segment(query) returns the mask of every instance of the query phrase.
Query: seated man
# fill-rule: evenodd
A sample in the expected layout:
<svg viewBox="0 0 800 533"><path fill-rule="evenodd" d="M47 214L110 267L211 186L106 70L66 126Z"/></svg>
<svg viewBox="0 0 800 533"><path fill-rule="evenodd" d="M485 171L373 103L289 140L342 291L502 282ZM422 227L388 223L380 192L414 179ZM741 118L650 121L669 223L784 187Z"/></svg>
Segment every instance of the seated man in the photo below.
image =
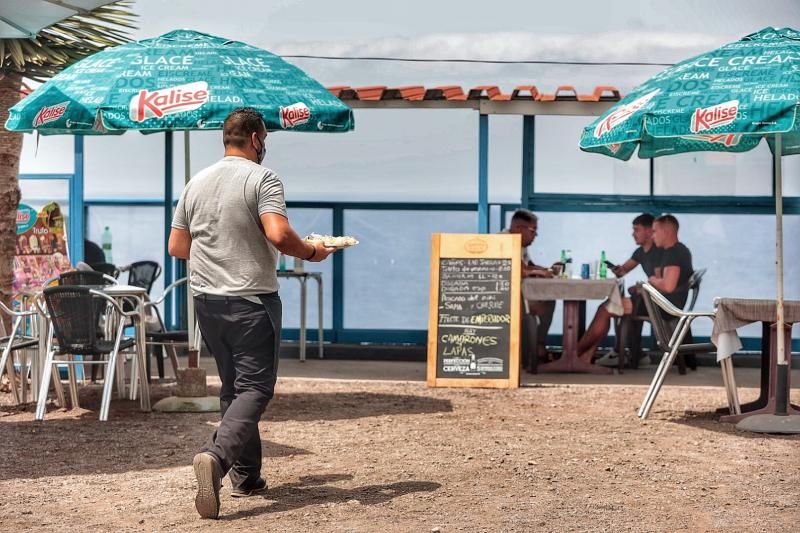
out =
<svg viewBox="0 0 800 533"><path fill-rule="evenodd" d="M645 213L636 217L633 221L633 238L638 247L626 262L613 268L613 273L618 277L622 277L640 265L648 277L655 275L657 270L660 266L661 252L655 245L653 241L653 229L654 219L653 215ZM584 336L579 340L578 351L580 358L587 362L591 362L599 345L609 332L612 316L604 304L598 308L597 312ZM635 301L625 300L624 307L631 310L636 314L647 314L640 298L636 298L636 287L631 287L630 291ZM616 358L609 357L601 362L615 367L617 363ZM638 322L638 335L641 336L641 322ZM634 336L637 331L632 331Z"/></svg>
<svg viewBox="0 0 800 533"><path fill-rule="evenodd" d="M653 227L653 242L661 251L661 255L656 273L648 278L648 282L660 292L674 305L680 309L685 306L689 292L689 279L693 273L692 256L688 248L678 240L679 223L673 215L666 214L659 217L655 220Z"/></svg>
<svg viewBox="0 0 800 533"><path fill-rule="evenodd" d="M538 233L538 216L526 209L518 209L513 213L508 233L521 234L522 258L522 277L542 277L549 278L554 276L549 268L537 265L531 261L527 249L534 241ZM538 317L539 323L537 330L537 344L535 352L535 356L541 359L546 359L546 337L551 324L555 307L555 301L528 300L528 307L529 313ZM530 361L529 368L533 366Z"/></svg>
<svg viewBox="0 0 800 533"><path fill-rule="evenodd" d="M679 223L673 215L667 214L657 218L654 223L653 241L663 251L656 274L648 278L648 282L654 287L669 301L679 309L683 309L687 301L689 292L689 281L693 273L692 256L688 248L678 240ZM686 366L693 370L697 368L695 355L687 352L684 356ZM665 318L674 325L677 319L661 311ZM693 343L692 335L690 330L684 343Z"/></svg>

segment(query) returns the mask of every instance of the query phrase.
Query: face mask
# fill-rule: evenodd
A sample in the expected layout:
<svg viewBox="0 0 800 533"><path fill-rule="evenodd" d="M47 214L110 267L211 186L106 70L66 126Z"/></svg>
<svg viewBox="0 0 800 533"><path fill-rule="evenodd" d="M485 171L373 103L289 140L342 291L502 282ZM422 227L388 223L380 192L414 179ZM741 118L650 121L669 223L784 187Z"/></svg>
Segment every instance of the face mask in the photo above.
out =
<svg viewBox="0 0 800 533"><path fill-rule="evenodd" d="M258 164L261 164L264 158L266 153L266 149L265 144L260 141L259 140L260 147L256 149L257 153Z"/></svg>

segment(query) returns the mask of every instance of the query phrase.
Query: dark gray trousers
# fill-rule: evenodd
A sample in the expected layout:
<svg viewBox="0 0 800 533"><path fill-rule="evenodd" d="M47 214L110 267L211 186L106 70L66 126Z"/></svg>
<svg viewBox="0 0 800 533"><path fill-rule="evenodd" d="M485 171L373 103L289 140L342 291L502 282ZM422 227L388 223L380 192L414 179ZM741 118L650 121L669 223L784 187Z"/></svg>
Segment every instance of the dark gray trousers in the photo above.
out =
<svg viewBox="0 0 800 533"><path fill-rule="evenodd" d="M249 488L259 479L262 463L262 454L258 423L269 401L273 397L277 374L280 341L282 308L278 293L259 296L261 305L239 297L199 295L194 298L197 320L204 340L215 359L222 385L220 395L222 422L202 450L216 456L235 488Z"/></svg>

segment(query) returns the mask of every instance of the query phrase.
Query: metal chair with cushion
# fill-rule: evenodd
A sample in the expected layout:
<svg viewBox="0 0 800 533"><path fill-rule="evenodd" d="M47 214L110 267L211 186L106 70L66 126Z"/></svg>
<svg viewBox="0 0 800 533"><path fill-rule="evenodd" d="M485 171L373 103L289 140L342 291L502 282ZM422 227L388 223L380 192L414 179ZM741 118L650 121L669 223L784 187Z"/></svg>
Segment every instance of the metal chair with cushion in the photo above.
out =
<svg viewBox="0 0 800 533"><path fill-rule="evenodd" d="M133 318L135 313L126 313L115 300L102 292L85 286L64 285L43 289L44 306L37 300L40 311L49 319L46 356L36 410L36 420L43 420L48 396L49 382L52 378L60 407L66 405L58 371L53 374L53 366L65 363L70 371L75 364L104 365L106 369L99 417L101 421L107 421L112 390L115 374L119 385L125 386L115 371L120 351L133 347L136 343L133 339L124 337L125 318ZM110 339L103 336L100 326L100 315L110 310L120 315L115 332ZM74 378L74 372L69 371L70 392L73 405L77 404L77 384ZM88 355L101 358L90 361L75 361L74 355ZM58 345L54 347L53 334L58 339ZM57 361L56 356L67 356Z"/></svg>
<svg viewBox="0 0 800 533"><path fill-rule="evenodd" d="M641 407L638 412L638 416L643 419L647 417L670 368L678 355L684 353L701 353L716 352L716 347L710 343L684 343L693 321L698 318L714 319L715 311L704 312L684 311L677 308L650 284L644 283L642 287L642 297L648 313L655 338L658 346L663 355ZM735 382L731 359L727 358L721 362L722 377L725 386L731 413L739 413L739 407L735 390Z"/></svg>

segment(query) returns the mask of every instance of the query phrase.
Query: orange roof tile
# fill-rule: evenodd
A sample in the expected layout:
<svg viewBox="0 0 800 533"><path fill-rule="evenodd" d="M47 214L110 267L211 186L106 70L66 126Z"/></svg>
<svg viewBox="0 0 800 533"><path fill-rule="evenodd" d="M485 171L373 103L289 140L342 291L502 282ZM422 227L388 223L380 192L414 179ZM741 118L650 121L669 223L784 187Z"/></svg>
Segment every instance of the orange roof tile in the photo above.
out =
<svg viewBox="0 0 800 533"><path fill-rule="evenodd" d="M482 85L474 87L465 92L462 87L455 85L439 86L426 88L420 84L400 87L370 86L353 88L349 86L332 86L327 88L331 93L343 100L377 101L388 100L404 100L408 101L439 100L457 101L476 100L506 101L515 100L525 100L545 102L563 101L595 102L620 100L623 96L615 86L597 86L591 94L579 94L573 85L561 85L551 94L540 93L536 85L521 85L514 88L511 93L505 93L496 85Z"/></svg>

